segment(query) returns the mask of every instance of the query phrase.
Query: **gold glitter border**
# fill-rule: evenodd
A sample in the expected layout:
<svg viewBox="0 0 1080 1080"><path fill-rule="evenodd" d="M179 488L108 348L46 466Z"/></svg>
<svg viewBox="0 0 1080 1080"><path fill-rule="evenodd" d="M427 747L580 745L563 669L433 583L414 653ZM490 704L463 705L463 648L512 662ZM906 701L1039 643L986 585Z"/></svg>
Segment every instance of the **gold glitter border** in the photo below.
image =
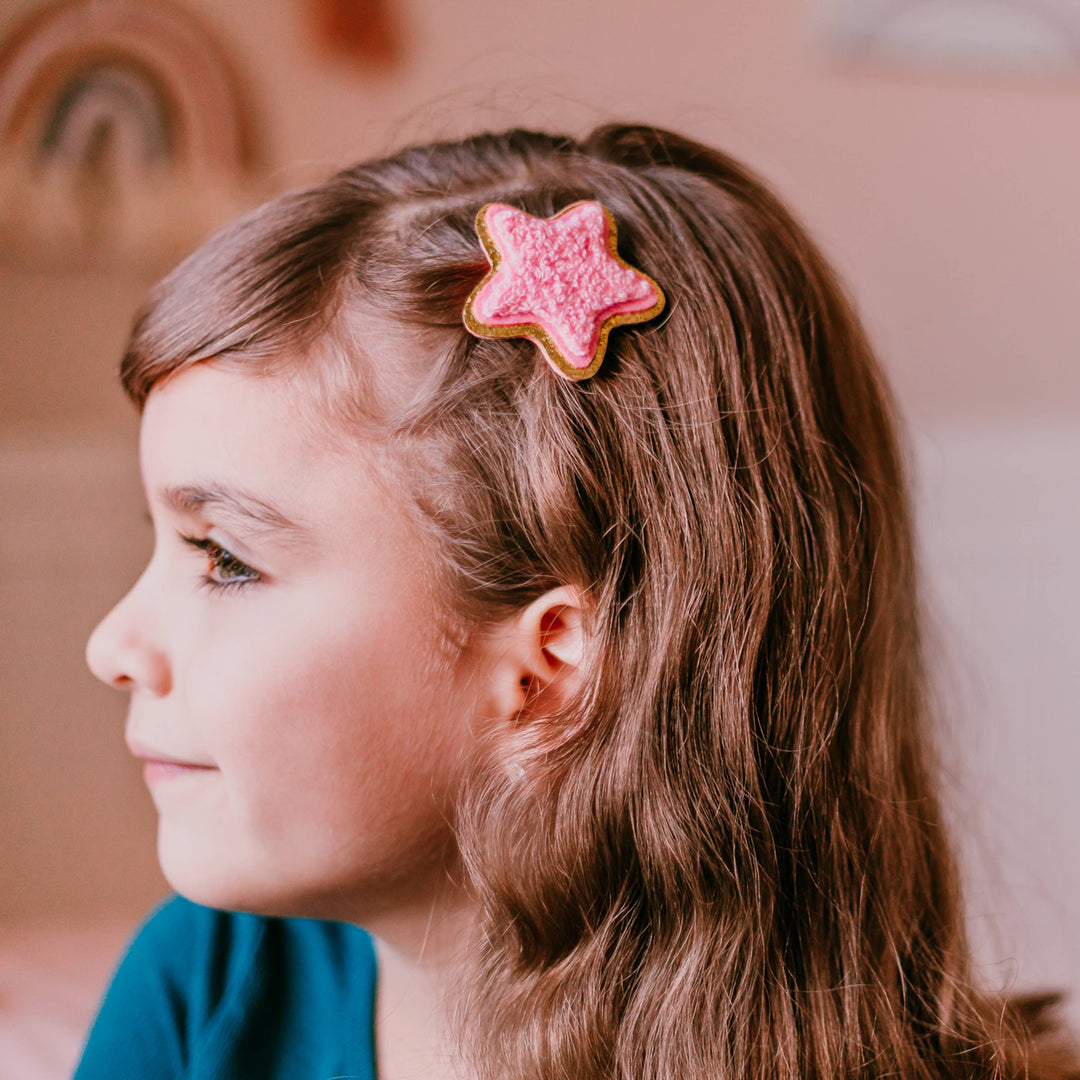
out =
<svg viewBox="0 0 1080 1080"><path fill-rule="evenodd" d="M620 257L617 251L617 227L613 213L597 201L607 220L608 245L614 259L623 267L643 276L656 291L657 301L645 311L617 313L605 320L601 326L594 358L586 368L577 368L569 363L547 330L535 322L500 326L483 322L473 313L473 302L485 286L498 273L501 255L487 227L486 216L489 209L497 207L516 208L500 203L486 203L476 214L476 227L491 266L489 271L469 295L463 310L464 325L476 336L490 338L509 338L524 337L534 341L541 346L549 362L559 374L573 381L581 381L592 377L598 370L605 355L610 331L616 326L640 323L652 319L664 309L666 302L665 294L655 280ZM566 207L551 218L538 220L553 221L579 206L597 200L579 200Z"/></svg>

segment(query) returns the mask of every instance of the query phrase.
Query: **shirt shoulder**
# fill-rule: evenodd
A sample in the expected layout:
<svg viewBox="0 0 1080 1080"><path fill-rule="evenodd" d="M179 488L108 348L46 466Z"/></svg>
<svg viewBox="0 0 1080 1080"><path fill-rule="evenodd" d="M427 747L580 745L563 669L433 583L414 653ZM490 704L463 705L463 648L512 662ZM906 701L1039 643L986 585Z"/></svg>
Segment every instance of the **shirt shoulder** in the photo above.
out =
<svg viewBox="0 0 1080 1080"><path fill-rule="evenodd" d="M301 1076L346 1076L360 1080L374 1079L374 1001L376 973L374 946L368 933L352 925L308 919L281 919L219 911L175 897L157 908L136 933L114 977L89 1036L75 1080L95 1080L127 1075L156 1080L259 1077L263 1080Z"/></svg>

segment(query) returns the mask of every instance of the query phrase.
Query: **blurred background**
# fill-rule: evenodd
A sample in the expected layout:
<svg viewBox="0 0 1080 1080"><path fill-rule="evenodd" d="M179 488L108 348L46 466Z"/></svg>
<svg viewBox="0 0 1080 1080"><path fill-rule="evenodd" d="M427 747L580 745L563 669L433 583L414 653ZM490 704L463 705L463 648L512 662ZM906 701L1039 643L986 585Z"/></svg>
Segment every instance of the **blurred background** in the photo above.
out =
<svg viewBox="0 0 1080 1080"><path fill-rule="evenodd" d="M213 228L263 198L405 142L518 124L579 134L611 118L662 123L736 154L765 176L808 225L851 288L889 375L910 440L935 668L944 709L941 739L980 969L993 985L1080 988L1080 658L1080 0L544 0L70 0L0 0L0 1049L0 1077L65 1076L121 942L166 887L155 866L153 808L122 742L124 699L91 680L81 656L88 631L137 575L151 544L136 473L136 421L114 374L133 311L146 287Z"/></svg>

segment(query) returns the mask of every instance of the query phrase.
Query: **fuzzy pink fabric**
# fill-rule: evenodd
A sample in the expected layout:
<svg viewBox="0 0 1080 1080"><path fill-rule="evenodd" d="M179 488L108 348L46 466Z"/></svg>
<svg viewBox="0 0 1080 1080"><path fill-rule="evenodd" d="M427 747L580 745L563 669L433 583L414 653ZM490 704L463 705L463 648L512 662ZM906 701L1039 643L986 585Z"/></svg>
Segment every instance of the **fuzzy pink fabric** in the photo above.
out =
<svg viewBox="0 0 1080 1080"><path fill-rule="evenodd" d="M581 202L551 219L540 219L504 204L491 204L485 212L485 226L500 255L498 270L473 299L473 315L482 322L495 326L538 324L548 332L571 367L584 369L593 361L604 321L617 314L649 310L659 298L651 280L613 257L608 238L608 220L599 202Z"/></svg>

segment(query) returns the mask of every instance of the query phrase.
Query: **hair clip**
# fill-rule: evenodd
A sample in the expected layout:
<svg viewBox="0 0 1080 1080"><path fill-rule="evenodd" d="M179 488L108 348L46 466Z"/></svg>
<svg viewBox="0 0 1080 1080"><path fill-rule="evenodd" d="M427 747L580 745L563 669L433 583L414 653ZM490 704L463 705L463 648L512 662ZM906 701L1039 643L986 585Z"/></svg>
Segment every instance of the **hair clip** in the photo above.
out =
<svg viewBox="0 0 1080 1080"><path fill-rule="evenodd" d="M595 374L603 360L610 331L615 326L646 321L658 315L665 305L664 293L652 278L622 261L616 250L616 224L612 213L597 201L578 201L549 219L538 218L503 203L488 203L477 213L476 227L492 268L469 296L462 313L467 328L478 337L525 337L539 344L553 370L567 379L584 380Z"/></svg>

